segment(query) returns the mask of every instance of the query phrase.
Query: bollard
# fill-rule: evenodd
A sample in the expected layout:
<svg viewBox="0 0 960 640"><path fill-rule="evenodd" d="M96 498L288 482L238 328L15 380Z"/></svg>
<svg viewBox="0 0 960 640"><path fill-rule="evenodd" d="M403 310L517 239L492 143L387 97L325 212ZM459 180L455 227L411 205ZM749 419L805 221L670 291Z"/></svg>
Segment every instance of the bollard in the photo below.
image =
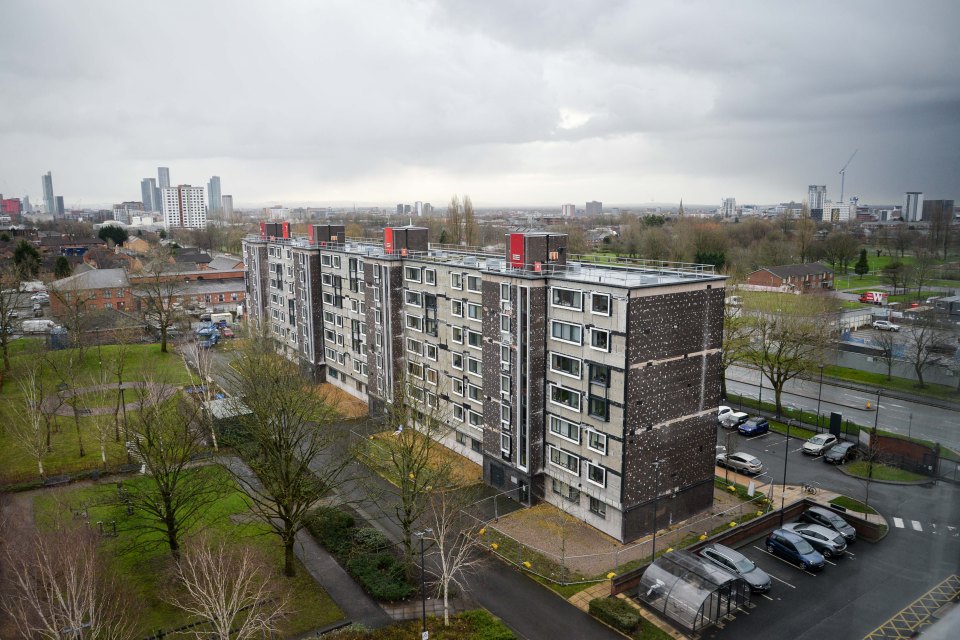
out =
<svg viewBox="0 0 960 640"><path fill-rule="evenodd" d="M97 522L99 533L102 536L104 533L104 525L103 521L99 521Z"/></svg>

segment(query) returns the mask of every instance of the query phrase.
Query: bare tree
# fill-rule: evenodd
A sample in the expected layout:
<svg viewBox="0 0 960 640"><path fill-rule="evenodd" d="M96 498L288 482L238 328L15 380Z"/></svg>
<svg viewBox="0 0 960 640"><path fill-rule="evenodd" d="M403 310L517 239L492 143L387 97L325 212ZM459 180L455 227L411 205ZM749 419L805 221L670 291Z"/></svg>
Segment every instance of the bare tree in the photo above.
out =
<svg viewBox="0 0 960 640"><path fill-rule="evenodd" d="M92 310L87 306L96 299L96 290L84 288L85 274L78 274L57 282L50 290L51 300L57 302L58 319L69 332L71 346L78 350L81 361L85 354L86 338L85 333L90 327L93 316Z"/></svg>
<svg viewBox="0 0 960 640"><path fill-rule="evenodd" d="M56 639L65 637L95 640L124 640L134 637L132 618L128 613L126 592L108 570L109 564L98 554L96 536L91 529L71 528L35 534L9 550L7 561L11 587L1 606L12 619L23 637Z"/></svg>
<svg viewBox="0 0 960 640"><path fill-rule="evenodd" d="M928 249L925 242L918 244L915 251L915 257L910 274L917 289L917 294L919 298L922 293L924 284L925 286L933 276L936 259L935 255Z"/></svg>
<svg viewBox="0 0 960 640"><path fill-rule="evenodd" d="M945 337L940 324L930 311L918 316L916 320L910 327L905 340L905 358L913 367L918 379L918 385L921 389L926 386L923 377L924 373L932 366L939 363L943 358L944 353L941 347Z"/></svg>
<svg viewBox="0 0 960 640"><path fill-rule="evenodd" d="M458 195L453 195L447 208L446 223L446 227L450 235L450 243L456 245L460 245L463 238L463 218L461 205Z"/></svg>
<svg viewBox="0 0 960 640"><path fill-rule="evenodd" d="M9 344L17 324L18 307L24 302L25 293L21 291L22 278L21 271L11 264L4 264L0 269L0 351L2 351L3 365L0 369L0 387L1 389L7 373L10 369Z"/></svg>
<svg viewBox="0 0 960 640"><path fill-rule="evenodd" d="M33 363L25 368L18 379L21 393L19 401L14 406L13 419L7 426L15 444L37 462L40 478L45 476L43 458L48 450L49 432L44 429L45 424L42 407L43 398L40 380L42 373L38 363Z"/></svg>
<svg viewBox="0 0 960 640"><path fill-rule="evenodd" d="M338 417L336 408L327 403L302 377L296 365L276 353L268 337L258 336L251 339L235 360L228 374L231 389L241 398L250 413L240 418L247 439L237 447L254 476L248 475L245 469L231 468L232 475L250 496L254 513L279 537L284 550L284 571L287 576L295 576L294 544L297 533L305 527L310 510L316 502L343 482L342 473L352 458L329 425ZM315 465L316 471L310 469L313 460L323 460L323 465Z"/></svg>
<svg viewBox="0 0 960 640"><path fill-rule="evenodd" d="M145 257L141 267L134 274L133 288L140 299L144 316L159 332L161 341L161 352L168 352L168 331L174 324L180 312L174 306L184 292L186 285L184 278L177 272L170 248L158 246L153 248Z"/></svg>
<svg viewBox="0 0 960 640"><path fill-rule="evenodd" d="M170 398L166 387L148 381L137 393L141 409L134 414L130 424L133 453L143 464L148 482L132 486L129 490L131 504L147 517L136 520L141 536L150 537L161 533L172 554L178 557L183 537L195 528L206 510L225 494L226 488L218 479L217 469L212 465L198 466L193 462L205 448L205 433L197 427L198 407L175 396Z"/></svg>
<svg viewBox="0 0 960 640"><path fill-rule="evenodd" d="M80 457L84 457L86 453L80 423L80 417L83 401L82 395L70 390L78 381L83 365L84 352L80 349L67 349L59 351L49 352L44 359L58 382L57 389L58 408L66 405L70 407L74 423Z"/></svg>
<svg viewBox="0 0 960 640"><path fill-rule="evenodd" d="M271 573L261 556L250 546L233 547L220 540L200 539L190 544L174 567L174 578L177 589L171 589L166 598L171 604L209 623L217 640L249 640L269 636L276 632L289 604L289 595L271 579ZM194 633L198 640L211 637L205 627L199 627Z"/></svg>
<svg viewBox="0 0 960 640"><path fill-rule="evenodd" d="M881 351L876 357L886 365L888 380L892 379L892 367L896 359L896 354L903 343L898 339L898 333L891 331L885 332L879 332L873 339L875 344Z"/></svg>
<svg viewBox="0 0 960 640"><path fill-rule="evenodd" d="M721 396L727 398L726 379L726 372L730 367L747 360L750 355L751 338L755 328L750 318L744 315L743 310L740 306L724 303L724 329L721 350Z"/></svg>
<svg viewBox="0 0 960 640"><path fill-rule="evenodd" d="M479 540L478 531L481 525L464 513L464 509L478 498L475 492L464 490L449 490L432 493L430 499L432 532L425 536L432 543L433 549L431 557L435 559L435 566L427 570L436 578L436 584L443 601L444 625L449 627L450 621L449 593L452 586L466 591L466 585L463 578L486 558L478 553L482 546Z"/></svg>
<svg viewBox="0 0 960 640"><path fill-rule="evenodd" d="M467 246L475 246L479 240L479 227L477 223L472 201L469 195L464 195L463 200L463 221L464 231L463 238Z"/></svg>
<svg viewBox="0 0 960 640"><path fill-rule="evenodd" d="M816 228L816 223L809 219L808 214L802 217L797 222L797 227L793 235L795 240L799 257L801 263L804 263L811 259L812 249L814 244Z"/></svg>
<svg viewBox="0 0 960 640"><path fill-rule="evenodd" d="M215 452L219 450L213 417L209 412L209 403L216 398L213 375L214 371L214 361L212 349L203 349L197 340L183 342L178 349L183 359L184 365L189 376L193 375L191 368L195 369L200 379L199 396L204 405L204 409L200 416L204 423L205 430L209 434L210 442Z"/></svg>
<svg viewBox="0 0 960 640"><path fill-rule="evenodd" d="M905 290L910 280L910 267L896 259L895 261L890 263L882 270L882 274L885 280L890 283L893 290L893 294L897 295L899 291Z"/></svg>

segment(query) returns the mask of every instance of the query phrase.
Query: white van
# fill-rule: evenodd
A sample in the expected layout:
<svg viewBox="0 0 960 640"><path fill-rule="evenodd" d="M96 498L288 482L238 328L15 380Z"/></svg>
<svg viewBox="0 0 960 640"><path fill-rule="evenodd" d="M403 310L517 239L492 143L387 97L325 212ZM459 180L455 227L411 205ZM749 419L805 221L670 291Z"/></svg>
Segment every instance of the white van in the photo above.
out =
<svg viewBox="0 0 960 640"><path fill-rule="evenodd" d="M51 329L57 326L53 320L47 319L37 319L33 320L24 320L22 324L22 333L49 333Z"/></svg>
<svg viewBox="0 0 960 640"><path fill-rule="evenodd" d="M214 313L210 315L210 321L214 324L218 324L222 322L229 324L233 322L233 318L232 313L226 312L224 313Z"/></svg>

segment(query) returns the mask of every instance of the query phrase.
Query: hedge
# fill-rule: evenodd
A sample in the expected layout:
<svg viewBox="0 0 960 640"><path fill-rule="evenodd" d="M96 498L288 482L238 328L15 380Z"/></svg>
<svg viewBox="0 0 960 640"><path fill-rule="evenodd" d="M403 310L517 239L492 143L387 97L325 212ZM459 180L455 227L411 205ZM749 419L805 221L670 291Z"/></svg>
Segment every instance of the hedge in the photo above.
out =
<svg viewBox="0 0 960 640"><path fill-rule="evenodd" d="M600 620L625 633L632 633L639 627L641 620L639 612L620 598L597 598L589 602L589 613Z"/></svg>

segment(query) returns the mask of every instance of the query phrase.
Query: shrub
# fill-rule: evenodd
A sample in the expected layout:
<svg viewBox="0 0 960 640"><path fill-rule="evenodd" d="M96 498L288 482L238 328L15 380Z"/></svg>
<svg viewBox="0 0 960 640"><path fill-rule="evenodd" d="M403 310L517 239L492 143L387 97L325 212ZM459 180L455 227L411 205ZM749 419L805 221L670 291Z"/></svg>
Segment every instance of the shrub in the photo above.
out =
<svg viewBox="0 0 960 640"><path fill-rule="evenodd" d="M342 511L327 507L321 507L316 509L308 521L307 527L322 545L332 552L337 555L348 550L352 546L355 522L352 516Z"/></svg>
<svg viewBox="0 0 960 640"><path fill-rule="evenodd" d="M640 615L631 605L617 598L596 598L589 603L589 610L590 614L613 627L626 633L633 633L640 625Z"/></svg>
<svg viewBox="0 0 960 640"><path fill-rule="evenodd" d="M355 551L376 553L387 549L390 545L388 538L380 530L370 527L365 527L356 530L353 535L354 547Z"/></svg>
<svg viewBox="0 0 960 640"><path fill-rule="evenodd" d="M461 618L468 622L473 631L472 635L470 636L471 640L515 640L516 636L502 622L487 611L482 609L466 611L460 614Z"/></svg>
<svg viewBox="0 0 960 640"><path fill-rule="evenodd" d="M359 580L366 591L373 597L379 600L394 601L402 600L413 594L414 588L406 581L406 573L402 564L392 555L386 552L371 554L362 554L346 563L348 570Z"/></svg>

